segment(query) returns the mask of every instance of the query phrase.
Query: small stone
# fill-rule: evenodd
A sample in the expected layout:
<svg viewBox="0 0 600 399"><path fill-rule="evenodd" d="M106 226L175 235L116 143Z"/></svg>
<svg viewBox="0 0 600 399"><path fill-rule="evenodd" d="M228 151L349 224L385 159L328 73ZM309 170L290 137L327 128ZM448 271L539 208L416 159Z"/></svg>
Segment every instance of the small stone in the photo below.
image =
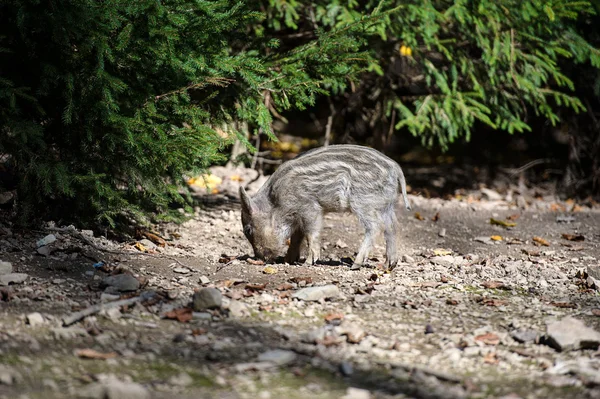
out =
<svg viewBox="0 0 600 399"><path fill-rule="evenodd" d="M0 385L12 385L16 383L20 380L20 376L16 371L12 369L7 366L0 364Z"/></svg>
<svg viewBox="0 0 600 399"><path fill-rule="evenodd" d="M402 262L407 263L414 263L415 261L416 260L412 257L408 255L403 255L402 258Z"/></svg>
<svg viewBox="0 0 600 399"><path fill-rule="evenodd" d="M46 388L54 392L58 392L59 391L59 387L58 385L54 380L50 379L43 379L42 381L42 385Z"/></svg>
<svg viewBox="0 0 600 399"><path fill-rule="evenodd" d="M65 283L66 280L64 279L53 279L51 284L58 285Z"/></svg>
<svg viewBox="0 0 600 399"><path fill-rule="evenodd" d="M348 246L345 242L340 239L338 239L335 244L336 247L342 249L344 249L348 247Z"/></svg>
<svg viewBox="0 0 600 399"><path fill-rule="evenodd" d="M595 280L598 281L600 281L600 265L591 265L587 267L587 274Z"/></svg>
<svg viewBox="0 0 600 399"><path fill-rule="evenodd" d="M44 319L42 315L37 312L33 312L35 313L31 313L26 316L27 322L27 323L33 327L35 327L43 324L44 323Z"/></svg>
<svg viewBox="0 0 600 399"><path fill-rule="evenodd" d="M361 342L367 335L365 331L357 324L353 323L343 322L337 329L340 335L345 335L348 342L356 344Z"/></svg>
<svg viewBox="0 0 600 399"><path fill-rule="evenodd" d="M593 329L588 327L581 321L572 317L566 317L561 320L548 324L547 328L546 343L559 351L565 351L583 349L597 349L600 344L600 333Z"/></svg>
<svg viewBox="0 0 600 399"><path fill-rule="evenodd" d="M445 237L446 235L446 230L447 229L443 228L438 232L438 236L441 237Z"/></svg>
<svg viewBox="0 0 600 399"><path fill-rule="evenodd" d="M248 316L250 313L247 308L247 306L243 303L239 301L235 300L231 300L228 307L229 313L232 317L234 317L238 318Z"/></svg>
<svg viewBox="0 0 600 399"><path fill-rule="evenodd" d="M183 372L179 374L171 377L168 380L171 385L186 387L189 386L194 383L193 378L187 373Z"/></svg>
<svg viewBox="0 0 600 399"><path fill-rule="evenodd" d="M433 327L429 324L427 324L425 328L425 334L433 334L435 332Z"/></svg>
<svg viewBox="0 0 600 399"><path fill-rule="evenodd" d="M36 252L40 255L46 257L48 257L51 253L52 251L50 247L46 246L41 246L43 247L37 248Z"/></svg>
<svg viewBox="0 0 600 399"><path fill-rule="evenodd" d="M266 352L262 353L258 356L258 362L269 362L279 366L282 366L293 362L297 357L296 353L288 350L274 349L276 350L270 350Z"/></svg>
<svg viewBox="0 0 600 399"><path fill-rule="evenodd" d="M91 384L83 388L77 395L78 398L85 399L148 399L151 397L149 392L146 388L139 384L131 382L124 382L120 381L115 378L111 378L104 381Z"/></svg>
<svg viewBox="0 0 600 399"><path fill-rule="evenodd" d="M102 281L103 285L110 287L119 292L135 291L140 288L140 284L139 280L132 275L127 273L120 274L106 277Z"/></svg>
<svg viewBox="0 0 600 399"><path fill-rule="evenodd" d="M186 274L190 272L191 271L187 268L183 267L175 267L173 270L173 272L181 274Z"/></svg>
<svg viewBox="0 0 600 399"><path fill-rule="evenodd" d="M121 318L122 314L119 308L111 307L113 308L109 308L102 311L101 314L107 318L114 321L120 318Z"/></svg>
<svg viewBox="0 0 600 399"><path fill-rule="evenodd" d="M499 201L503 199L501 195L497 192L493 190L486 188L481 188L480 190L484 197L491 201Z"/></svg>
<svg viewBox="0 0 600 399"><path fill-rule="evenodd" d="M538 333L536 331L530 330L515 330L517 331L512 331L510 334L513 339L518 342L523 343L534 342L536 341L538 337Z"/></svg>
<svg viewBox="0 0 600 399"><path fill-rule="evenodd" d="M490 237L486 236L482 236L474 238L475 241L490 245L492 245L494 242Z"/></svg>
<svg viewBox="0 0 600 399"><path fill-rule="evenodd" d="M79 336L83 337L88 336L88 332L84 328L78 327L70 327L66 328L55 328L51 330L53 334L55 339L60 340L67 339L71 339Z"/></svg>
<svg viewBox="0 0 600 399"><path fill-rule="evenodd" d="M201 284L206 284L210 283L210 279L207 276L203 275L201 277L200 275L199 282Z"/></svg>
<svg viewBox="0 0 600 399"><path fill-rule="evenodd" d="M12 263L3 261L0 261L0 275L3 275L12 273L13 269Z"/></svg>
<svg viewBox="0 0 600 399"><path fill-rule="evenodd" d="M53 234L49 234L43 238L39 240L38 240L36 244L38 248L47 245L54 243L56 240L56 236Z"/></svg>
<svg viewBox="0 0 600 399"><path fill-rule="evenodd" d="M23 273L8 273L10 274L6 274L0 275L0 286L7 286L11 284L18 284L22 283L29 277L27 274Z"/></svg>
<svg viewBox="0 0 600 399"><path fill-rule="evenodd" d="M110 302L121 299L120 298L120 295L103 292L100 297L101 302Z"/></svg>
<svg viewBox="0 0 600 399"><path fill-rule="evenodd" d="M193 309L196 311L200 311L208 309L214 309L222 307L222 295L220 291L216 288L209 287L211 288L203 288L197 292L194 293L193 298Z"/></svg>
<svg viewBox="0 0 600 399"><path fill-rule="evenodd" d="M371 394L368 390L357 388L352 387L348 387L346 393L341 399L371 399Z"/></svg>
<svg viewBox="0 0 600 399"><path fill-rule="evenodd" d="M322 299L337 297L340 293L338 287L335 285L326 285L324 286L320 286L304 288L292 294L292 298L295 298L306 301L318 301Z"/></svg>
<svg viewBox="0 0 600 399"><path fill-rule="evenodd" d="M346 361L344 361L340 363L339 368L340 371L343 376L351 376L353 373L353 368L352 364Z"/></svg>

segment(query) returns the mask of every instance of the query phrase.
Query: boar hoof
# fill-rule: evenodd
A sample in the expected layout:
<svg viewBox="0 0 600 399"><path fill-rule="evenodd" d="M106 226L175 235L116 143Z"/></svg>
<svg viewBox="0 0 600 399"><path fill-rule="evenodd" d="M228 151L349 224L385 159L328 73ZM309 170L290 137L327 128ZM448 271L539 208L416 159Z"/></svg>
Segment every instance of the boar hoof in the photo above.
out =
<svg viewBox="0 0 600 399"><path fill-rule="evenodd" d="M355 263L351 266L350 270L359 270L362 266L363 265Z"/></svg>

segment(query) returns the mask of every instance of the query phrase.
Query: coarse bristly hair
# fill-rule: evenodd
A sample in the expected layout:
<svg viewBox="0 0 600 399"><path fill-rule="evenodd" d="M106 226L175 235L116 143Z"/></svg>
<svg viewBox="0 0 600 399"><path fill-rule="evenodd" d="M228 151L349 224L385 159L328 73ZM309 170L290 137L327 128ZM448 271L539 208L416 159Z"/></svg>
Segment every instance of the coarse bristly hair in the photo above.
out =
<svg viewBox="0 0 600 399"><path fill-rule="evenodd" d="M243 187L239 187L242 206L242 222L245 234L252 246L256 257L271 260L283 247L289 237L290 243L285 260L290 263L299 260L301 243L305 241L308 251L307 261L312 264L320 258L320 235L324 212L352 211L365 229L365 236L352 268L359 268L367 259L375 237L383 224L386 243L386 265L391 268L397 264L396 242L397 220L396 214L399 189L403 196L405 208L411 210L406 191L406 185L403 171L397 163L374 149L353 145L335 145L311 150L281 165L251 200Z"/></svg>

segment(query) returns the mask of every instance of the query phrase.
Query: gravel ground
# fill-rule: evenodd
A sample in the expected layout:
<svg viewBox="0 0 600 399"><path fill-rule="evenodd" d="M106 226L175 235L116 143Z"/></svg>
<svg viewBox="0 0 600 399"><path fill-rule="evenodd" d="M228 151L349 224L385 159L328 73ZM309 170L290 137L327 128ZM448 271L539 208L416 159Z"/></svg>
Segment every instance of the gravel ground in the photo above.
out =
<svg viewBox="0 0 600 399"><path fill-rule="evenodd" d="M279 264L265 265L250 258L251 248L241 233L239 204L225 195L203 195L205 204L184 225L157 225L155 233L166 240L166 246L151 233L143 240L119 243L68 227L32 232L0 226L0 261L0 280L0 398L307 398L600 398L600 296L600 209L544 198L483 190L446 200L411 196L414 211L402 213L399 246L403 261L391 272L383 270L384 244L380 236L368 266L353 272L349 267L363 235L352 214L326 215L322 254L327 258L316 266ZM223 179L221 193L236 192L237 174L218 170ZM513 228L492 224L490 220L517 224Z"/></svg>

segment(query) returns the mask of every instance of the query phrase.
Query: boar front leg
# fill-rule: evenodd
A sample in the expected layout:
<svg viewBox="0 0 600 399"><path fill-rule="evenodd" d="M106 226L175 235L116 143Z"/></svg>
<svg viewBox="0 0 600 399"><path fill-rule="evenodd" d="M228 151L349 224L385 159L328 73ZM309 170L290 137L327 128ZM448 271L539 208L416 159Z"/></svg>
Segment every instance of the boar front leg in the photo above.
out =
<svg viewBox="0 0 600 399"><path fill-rule="evenodd" d="M310 264L315 264L320 257L320 250L321 246L320 237L322 226L322 214L320 214L312 220L303 220L304 230L304 234L306 239L308 255L307 253L306 263Z"/></svg>
<svg viewBox="0 0 600 399"><path fill-rule="evenodd" d="M290 245L286 254L285 258L285 262L291 264L299 260L300 254L300 249L301 245L304 235L301 230L297 230L293 232L290 238Z"/></svg>
<svg viewBox="0 0 600 399"><path fill-rule="evenodd" d="M397 245L397 230L398 222L394 206L390 206L383 214L384 228L384 235L386 243L386 261L385 266L390 270L396 266L398 262L398 257L396 243Z"/></svg>

